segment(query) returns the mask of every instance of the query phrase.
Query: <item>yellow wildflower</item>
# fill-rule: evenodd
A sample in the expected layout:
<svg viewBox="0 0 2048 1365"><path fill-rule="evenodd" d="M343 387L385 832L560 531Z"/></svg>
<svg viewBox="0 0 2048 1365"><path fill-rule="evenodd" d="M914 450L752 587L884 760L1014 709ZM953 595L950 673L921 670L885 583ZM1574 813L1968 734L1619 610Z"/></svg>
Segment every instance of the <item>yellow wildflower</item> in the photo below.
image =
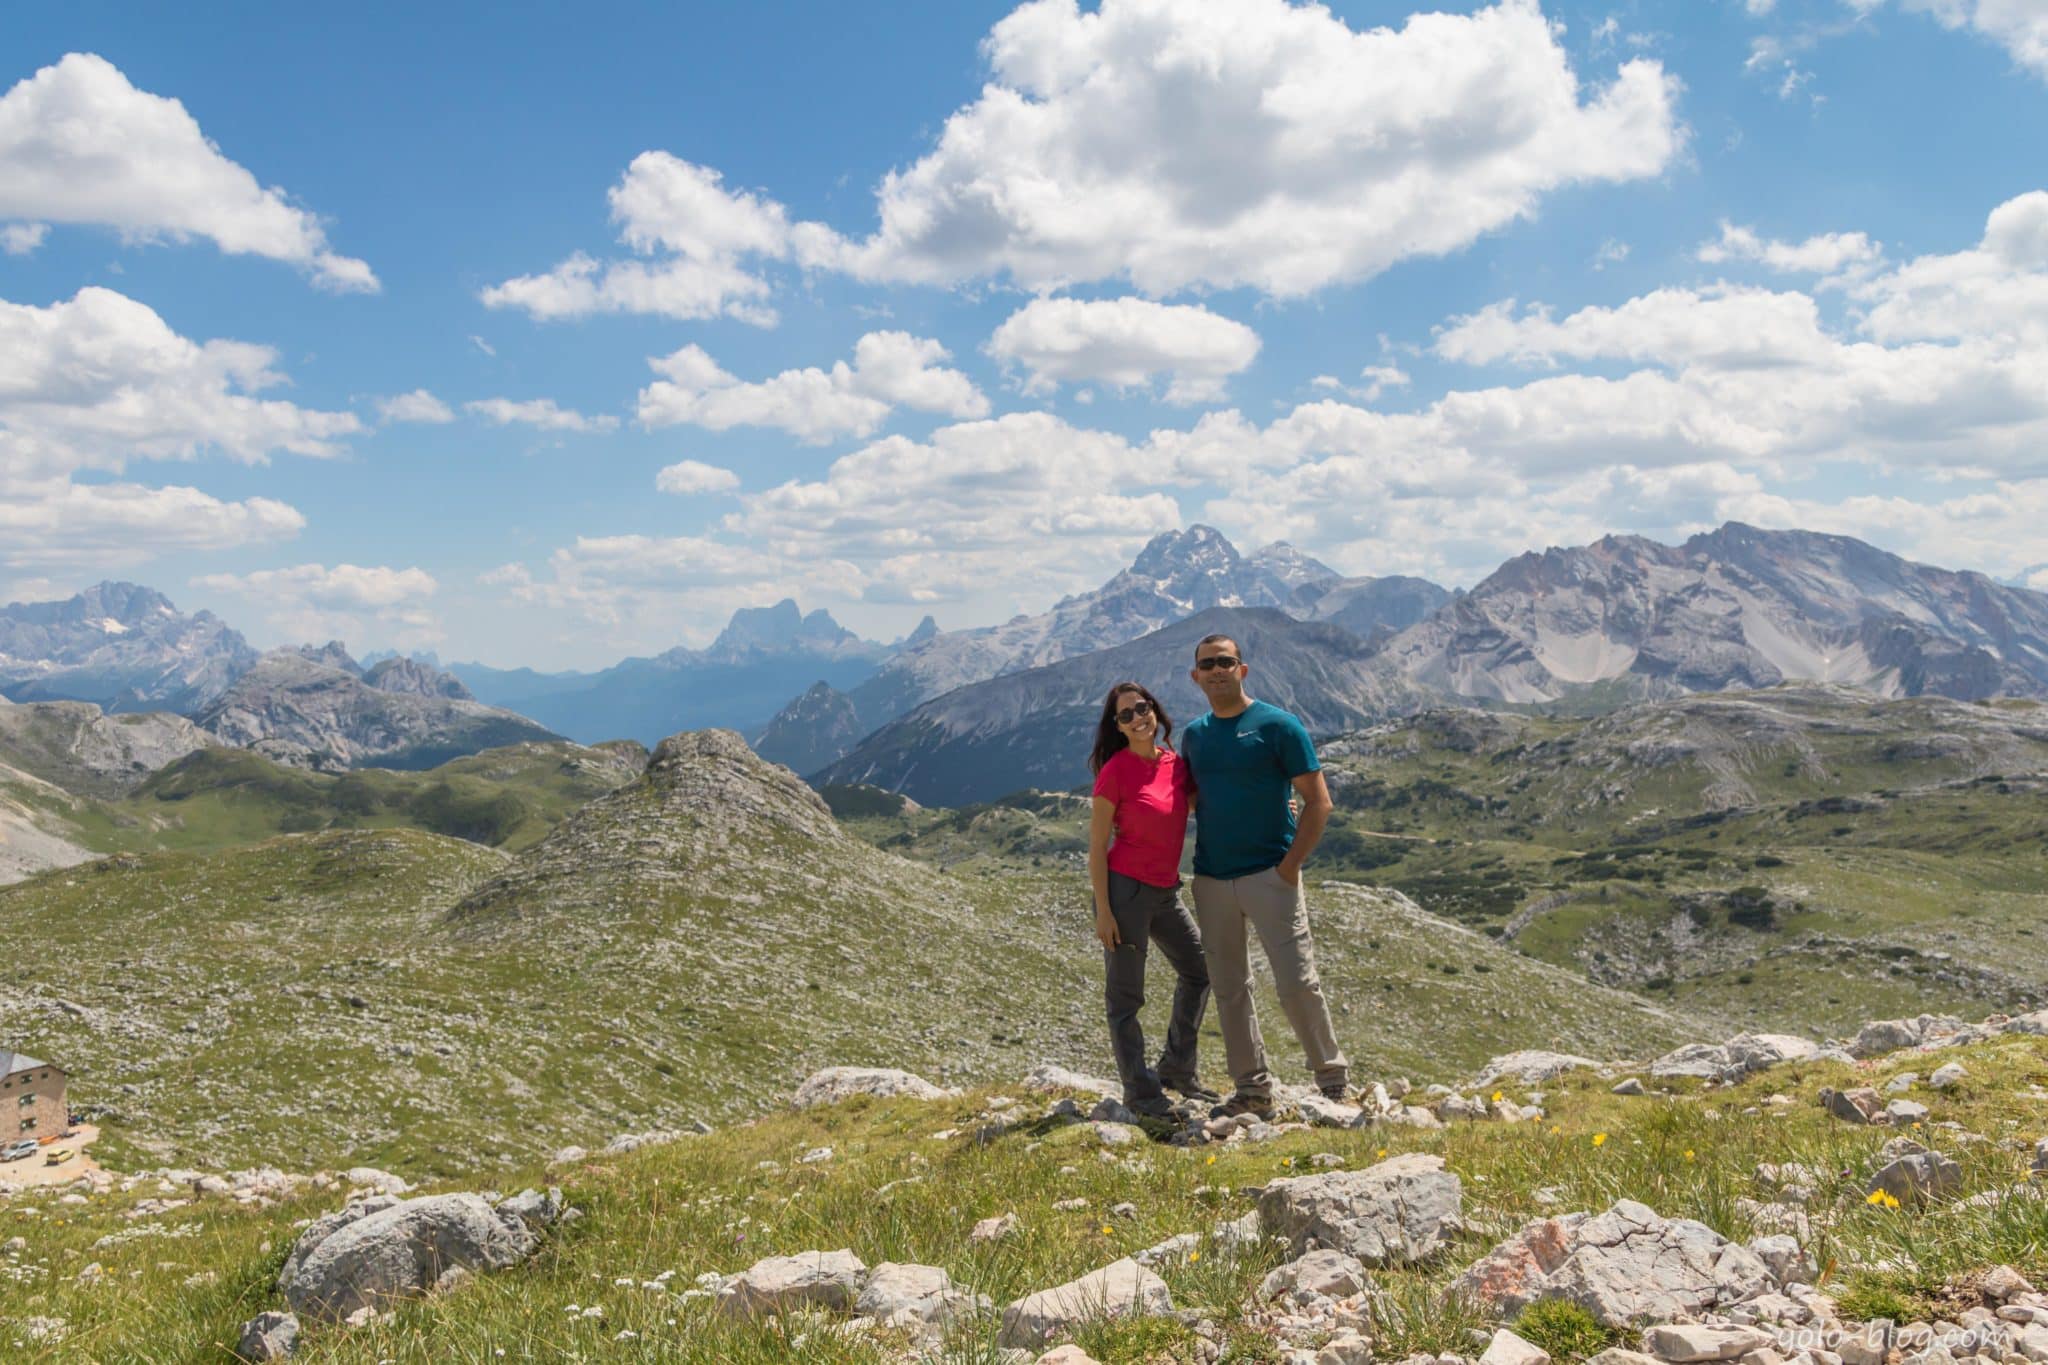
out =
<svg viewBox="0 0 2048 1365"><path fill-rule="evenodd" d="M1189 1253L1188 1259L1191 1264L1200 1260L1200 1252L1197 1250Z"/></svg>
<svg viewBox="0 0 2048 1365"><path fill-rule="evenodd" d="M1388 1148L1377 1148L1376 1159L1383 1159L1388 1155Z"/></svg>
<svg viewBox="0 0 2048 1365"><path fill-rule="evenodd" d="M1214 1154L1207 1156L1205 1164L1208 1165L1214 1165L1217 1159Z"/></svg>
<svg viewBox="0 0 2048 1365"><path fill-rule="evenodd" d="M1112 1236L1112 1228L1108 1225L1104 1224L1100 1230L1103 1236Z"/></svg>
<svg viewBox="0 0 2048 1365"><path fill-rule="evenodd" d="M1900 1201L1888 1191L1883 1189L1874 1190L1867 1198L1866 1202L1873 1206L1891 1209L1900 1208Z"/></svg>
<svg viewBox="0 0 2048 1365"><path fill-rule="evenodd" d="M1503 1101L1503 1092L1497 1089L1491 1096L1492 1102L1497 1103Z"/></svg>
<svg viewBox="0 0 2048 1365"><path fill-rule="evenodd" d="M1604 1132L1593 1134L1591 1141L1596 1148L1602 1146L1606 1142L1607 1136Z"/></svg>
<svg viewBox="0 0 2048 1365"><path fill-rule="evenodd" d="M1687 1149L1684 1153L1684 1159L1689 1162L1695 1160L1695 1153L1693 1149Z"/></svg>

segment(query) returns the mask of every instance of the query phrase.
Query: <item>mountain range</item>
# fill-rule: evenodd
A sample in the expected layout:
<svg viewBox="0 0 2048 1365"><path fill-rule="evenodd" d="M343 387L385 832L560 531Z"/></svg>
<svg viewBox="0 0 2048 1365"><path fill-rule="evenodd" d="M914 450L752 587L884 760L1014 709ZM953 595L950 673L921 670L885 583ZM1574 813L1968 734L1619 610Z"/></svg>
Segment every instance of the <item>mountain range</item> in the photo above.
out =
<svg viewBox="0 0 2048 1365"><path fill-rule="evenodd" d="M1981 576L1917 564L1847 537L1728 524L1672 547L1639 537L1609 536L1589 546L1525 554L1510 560L1468 593L1435 597L1421 581L1316 578L1314 560L1293 560L1297 578L1271 613L1259 620L1211 614L1207 625L1289 643L1268 658L1241 639L1255 665L1250 691L1300 712L1324 736L1443 704L1605 711L1634 700L1804 682L1845 683L1880 698L1931 695L1963 699L2048 696L2048 596ZM1016 687L997 674L930 697L877 725L815 776L822 783L860 782L897 790L927 805L986 801L1024 786L1076 784L1101 693L1119 677L1142 680L1174 704L1194 700L1183 679L1197 632L1173 625L1100 652L1053 660ZM1271 592L1253 557L1240 563L1218 533L1198 527L1154 541L1136 566L1102 591L1112 601L1142 565L1159 581L1180 581L1228 565L1229 579ZM838 706L814 690L763 735L763 751L817 756L831 747L801 720L819 717L839 740L878 714L861 706L883 679L908 673L900 658ZM1313 637L1288 635L1283 613L1325 628Z"/></svg>
<svg viewBox="0 0 2048 1365"><path fill-rule="evenodd" d="M1437 703L1600 712L1633 700L1796 682L1843 682L1877 696L2048 696L2048 596L1976 574L1920 565L1847 537L1728 524L1673 547L1632 535L1516 556L1466 593L1407 576L1348 578L1283 541L1245 554L1207 525L1159 535L1103 586L996 625L941 631L930 617L895 643L872 642L791 600L738 611L711 646L625 660L600 672L549 674L386 655L366 669L338 642L261 655L216 616L180 614L164 595L136 584L102 583L66 601L0 608L0 694L18 701L82 699L115 713L159 709L187 715L217 739L300 763L401 766L552 733L591 743L721 725L742 730L764 757L831 782L857 775L925 801L980 800L1072 770L1096 691L1122 675L1174 689L1184 668L1178 625L1212 611L1265 613L1234 627L1277 642L1253 686L1334 728L1369 724ZM1285 620L1321 629L1290 633Z"/></svg>
<svg viewBox="0 0 2048 1365"><path fill-rule="evenodd" d="M496 669L477 663L456 663L449 669L483 701L517 711L578 742L594 743L613 738L634 738L650 745L679 730L721 725L753 733L769 721L781 701L817 682L848 689L869 678L892 647L867 641L842 627L823 609L802 613L795 602L786 598L772 607L738 609L721 635L706 649L675 648L650 658L629 658L598 672L539 673L529 669ZM937 631L929 617L904 644L918 643Z"/></svg>

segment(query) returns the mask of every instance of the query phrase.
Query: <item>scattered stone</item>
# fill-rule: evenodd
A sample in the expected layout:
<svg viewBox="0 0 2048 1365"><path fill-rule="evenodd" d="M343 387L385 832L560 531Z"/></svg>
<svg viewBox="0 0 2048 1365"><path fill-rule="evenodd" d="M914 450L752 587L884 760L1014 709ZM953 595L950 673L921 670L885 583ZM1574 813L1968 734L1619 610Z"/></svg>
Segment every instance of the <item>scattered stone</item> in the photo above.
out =
<svg viewBox="0 0 2048 1365"><path fill-rule="evenodd" d="M1057 1347L1036 1358L1036 1365L1100 1365L1095 1359L1079 1347L1069 1343Z"/></svg>
<svg viewBox="0 0 2048 1365"><path fill-rule="evenodd" d="M1895 1098L1886 1105L1885 1114L1894 1125L1904 1125L1924 1120L1929 1112L1926 1105L1913 1101Z"/></svg>
<svg viewBox="0 0 2048 1365"><path fill-rule="evenodd" d="M889 1327L940 1328L989 1307L987 1299L957 1287L942 1267L889 1262L874 1267L854 1304L854 1312Z"/></svg>
<svg viewBox="0 0 2048 1365"><path fill-rule="evenodd" d="M1453 1284L1453 1289L1507 1317L1539 1299L1564 1298L1578 1303L1605 1325L1620 1328L1645 1319L1676 1319L1745 1300L1774 1286L1769 1269L1755 1254L1694 1220L1663 1218L1642 1204L1624 1199L1600 1215L1577 1214L1534 1220L1471 1267Z"/></svg>
<svg viewBox="0 0 2048 1365"><path fill-rule="evenodd" d="M1079 1324L1110 1317L1163 1315L1172 1312L1171 1294L1163 1279L1127 1257L1058 1287L1037 1292L1013 1302L1005 1309L998 1344L1006 1348L1038 1348L1048 1339Z"/></svg>
<svg viewBox="0 0 2048 1365"><path fill-rule="evenodd" d="M1479 1365L1549 1365L1551 1359L1546 1351L1504 1327L1494 1332L1488 1345L1479 1360Z"/></svg>
<svg viewBox="0 0 2048 1365"><path fill-rule="evenodd" d="M237 1355L244 1360L254 1362L282 1360L296 1353L300 1331L298 1319L291 1313L264 1311L243 1325L236 1349Z"/></svg>
<svg viewBox="0 0 2048 1365"><path fill-rule="evenodd" d="M1127 1146L1139 1142L1144 1136L1142 1130L1128 1124L1115 1122L1095 1122L1093 1127L1098 1140L1105 1146Z"/></svg>
<svg viewBox="0 0 2048 1365"><path fill-rule="evenodd" d="M422 1197L400 1202L389 1196L376 1196L314 1223L300 1236L280 1277L279 1287L292 1311L320 1322L342 1320L365 1308L375 1312L383 1302L433 1290L450 1270L498 1270L527 1259L538 1246L538 1234L514 1213L501 1214L479 1195L464 1193ZM381 1201L379 1208L349 1218L348 1214Z"/></svg>
<svg viewBox="0 0 2048 1365"><path fill-rule="evenodd" d="M1951 1062L1945 1064L1936 1070L1929 1079L1928 1083L1931 1088L1938 1090L1949 1090L1960 1084L1967 1076L1967 1070L1959 1063Z"/></svg>
<svg viewBox="0 0 2048 1365"><path fill-rule="evenodd" d="M905 1097L926 1100L946 1098L953 1094L909 1072L895 1069L840 1066L818 1071L803 1082L794 1096L794 1107L803 1109L834 1103L859 1095L887 1098Z"/></svg>
<svg viewBox="0 0 2048 1365"><path fill-rule="evenodd" d="M1092 1121L1102 1123L1111 1123L1121 1125L1135 1125L1138 1121L1137 1115L1119 1099L1104 1097L1094 1107L1087 1116Z"/></svg>
<svg viewBox="0 0 2048 1365"><path fill-rule="evenodd" d="M1266 1232L1287 1238L1296 1256L1309 1249L1309 1240L1353 1254L1369 1265L1403 1264L1428 1257L1440 1247L1446 1235L1461 1228L1462 1188L1458 1177L1445 1169L1441 1156L1407 1152L1360 1171L1342 1171L1271 1182L1257 1201L1261 1225Z"/></svg>
<svg viewBox="0 0 2048 1365"><path fill-rule="evenodd" d="M987 1218L977 1222L970 1233L970 1244L980 1244L998 1242L1013 1234L1019 1225L1016 1215L1012 1212L1000 1216Z"/></svg>
<svg viewBox="0 0 2048 1365"><path fill-rule="evenodd" d="M1915 1203L1952 1194L1960 1188L1962 1176L1959 1164L1941 1153L1922 1149L1895 1155L1872 1176L1865 1186L1865 1195L1873 1194L1881 1190L1903 1203Z"/></svg>
<svg viewBox="0 0 2048 1365"><path fill-rule="evenodd" d="M1656 1357L1642 1353L1621 1348L1609 1348L1589 1358L1584 1365L1660 1365Z"/></svg>
<svg viewBox="0 0 2048 1365"><path fill-rule="evenodd" d="M832 1160L834 1156L834 1149L829 1146L821 1146L806 1151L799 1159L799 1164L818 1164Z"/></svg>
<svg viewBox="0 0 2048 1365"><path fill-rule="evenodd" d="M1851 1123L1866 1125L1886 1122L1882 1099L1874 1089L1863 1087L1844 1092L1823 1086L1818 1097L1820 1105L1833 1115Z"/></svg>
<svg viewBox="0 0 2048 1365"><path fill-rule="evenodd" d="M1999 1304L2009 1303L2021 1294L2034 1292L2034 1287L2018 1270L2009 1265L1998 1265L1981 1278L1978 1284L1979 1291L1987 1301Z"/></svg>
<svg viewBox="0 0 2048 1365"><path fill-rule="evenodd" d="M1096 1095L1102 1098L1118 1098L1121 1094L1120 1084L1075 1072L1061 1066L1041 1064L1032 1068L1020 1083L1026 1088L1042 1092L1073 1091Z"/></svg>
<svg viewBox="0 0 2048 1365"><path fill-rule="evenodd" d="M1793 1236L1782 1234L1771 1234L1753 1239L1748 1247L1768 1269L1773 1281L1781 1287L1798 1282L1810 1283L1818 1274L1818 1267Z"/></svg>
<svg viewBox="0 0 2048 1365"><path fill-rule="evenodd" d="M1259 1293L1265 1299L1276 1299L1293 1292L1336 1298L1362 1293L1369 1283L1366 1267L1359 1259L1343 1252L1325 1248L1311 1251L1274 1269L1263 1279Z"/></svg>
<svg viewBox="0 0 2048 1365"><path fill-rule="evenodd" d="M811 1306L835 1310L851 1309L865 1287L869 1270L849 1249L826 1252L809 1251L797 1255L765 1258L726 1282L718 1294L718 1307L730 1317L785 1312L793 1308Z"/></svg>
<svg viewBox="0 0 2048 1365"><path fill-rule="evenodd" d="M1572 1070L1586 1068L1598 1069L1600 1063L1581 1056L1541 1050L1522 1050L1494 1057L1480 1073L1476 1083L1481 1088L1490 1087L1503 1080L1513 1079L1526 1086L1546 1083Z"/></svg>
<svg viewBox="0 0 2048 1365"><path fill-rule="evenodd" d="M1643 1336L1649 1352L1661 1360L1686 1365L1695 1362L1731 1360L1773 1345L1775 1340L1769 1333L1752 1327L1719 1327L1696 1324L1669 1324L1650 1327Z"/></svg>
<svg viewBox="0 0 2048 1365"><path fill-rule="evenodd" d="M1852 1057L1861 1060L1909 1048L1922 1048L1963 1035L1971 1028L1956 1017L1923 1014L1915 1018L1867 1022L1846 1049Z"/></svg>
<svg viewBox="0 0 2048 1365"><path fill-rule="evenodd" d="M549 1159L549 1165L561 1165L572 1164L584 1160L588 1154L587 1149L580 1146L571 1145L557 1150Z"/></svg>
<svg viewBox="0 0 2048 1365"><path fill-rule="evenodd" d="M1661 1056L1651 1063L1649 1070L1653 1077L1662 1078L1677 1077L1716 1078L1729 1065L1727 1050L1717 1045L1694 1043L1683 1045Z"/></svg>
<svg viewBox="0 0 2048 1365"><path fill-rule="evenodd" d="M358 1166L347 1169L343 1178L352 1186L368 1188L377 1193L401 1196L411 1192L413 1185L397 1175L369 1166Z"/></svg>
<svg viewBox="0 0 2048 1365"><path fill-rule="evenodd" d="M1184 1261L1199 1249L1201 1239L1197 1234L1186 1233L1176 1235L1136 1253L1133 1258L1141 1265L1149 1267L1172 1261Z"/></svg>
<svg viewBox="0 0 2048 1365"><path fill-rule="evenodd" d="M1906 1072L1894 1077L1886 1083L1884 1088L1886 1093L1902 1093L1908 1091L1919 1080L1919 1074L1915 1072Z"/></svg>
<svg viewBox="0 0 2048 1365"><path fill-rule="evenodd" d="M1635 1077L1629 1077L1620 1082L1612 1088L1611 1093L1620 1096L1640 1096L1647 1093L1646 1088L1641 1080Z"/></svg>

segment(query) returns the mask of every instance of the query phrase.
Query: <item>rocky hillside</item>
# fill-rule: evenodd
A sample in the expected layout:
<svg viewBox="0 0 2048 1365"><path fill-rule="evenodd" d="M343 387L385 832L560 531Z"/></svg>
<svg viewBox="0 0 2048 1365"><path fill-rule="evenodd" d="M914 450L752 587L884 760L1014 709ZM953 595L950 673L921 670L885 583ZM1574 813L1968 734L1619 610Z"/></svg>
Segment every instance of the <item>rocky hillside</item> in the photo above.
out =
<svg viewBox="0 0 2048 1365"><path fill-rule="evenodd" d="M602 1147L430 1182L403 1168L118 1168L8 1198L0 1325L20 1361L294 1359L346 1363L522 1358L886 1364L962 1360L1048 1365L1280 1362L1290 1365L1690 1365L1749 1357L1791 1365L2029 1363L2048 1353L2048 1279L2039 1113L2048 1016L1994 1017L1978 1025L1924 1015L1869 1023L1834 1044L1752 1033L1631 1058L1518 1049L1425 1087L1386 1071L1365 1072L1356 1105L1290 1094L1270 1119L1131 1121L1090 1076L1034 1065L962 1093L902 1070L831 1067L783 1093L788 1106L747 1124L623 1132Z"/></svg>
<svg viewBox="0 0 2048 1365"><path fill-rule="evenodd" d="M1041 1058L1101 1066L1100 967L1073 871L970 867L951 873L881 851L846 833L794 775L759 761L730 733L677 737L634 782L589 804L519 856L410 829L337 830L201 851L123 855L0 889L0 951L37 953L34 975L0 978L0 1035L71 1069L76 1102L95 1106L121 1159L392 1163L439 1172L620 1132L756 1112L820 1065L901 1060L950 1083L992 1079ZM1339 1036L1363 1066L1470 1066L1535 1030L1597 1052L1662 1047L1686 1037L1687 1022L1652 1003L1514 953L1389 895L1331 888L1318 911L1323 970L1338 1001Z"/></svg>
<svg viewBox="0 0 2048 1365"><path fill-rule="evenodd" d="M1881 696L2048 696L2048 595L2003 585L1983 575L1915 564L1850 538L1799 531L1767 531L1731 523L1673 548L1638 537L1611 536L1584 547L1528 553L1511 560L1458 601L1388 644L1384 661L1418 684L1465 697L1536 703L1578 698L1588 703L1804 681L1845 683Z"/></svg>
<svg viewBox="0 0 2048 1365"><path fill-rule="evenodd" d="M1364 727L1427 703L1428 693L1373 670L1368 643L1334 626L1301 622L1277 610L1211 609L1124 645L959 688L920 706L866 738L853 750L815 775L820 783L865 783L900 791L924 804L959 805L988 800L1026 786L1059 790L1087 780L1086 758L1103 697L1110 685L1125 679L1143 679L1181 724L1207 709L1189 675L1196 642L1213 631L1235 634L1254 668L1247 685L1254 695L1295 712L1319 735Z"/></svg>
<svg viewBox="0 0 2048 1365"><path fill-rule="evenodd" d="M63 601L13 604L0 608L0 688L14 700L83 700L117 711L169 710L190 715L216 700L258 657L241 636L208 611L186 616L159 592L132 583L103 582Z"/></svg>
<svg viewBox="0 0 2048 1365"><path fill-rule="evenodd" d="M535 723L513 712L450 696L438 686L432 691L379 687L340 664L282 650L267 654L196 718L199 725L222 742L298 766L336 768L380 766L402 768L429 767L456 756L506 744L559 738ZM393 660L376 666L386 683L425 679L425 675Z"/></svg>

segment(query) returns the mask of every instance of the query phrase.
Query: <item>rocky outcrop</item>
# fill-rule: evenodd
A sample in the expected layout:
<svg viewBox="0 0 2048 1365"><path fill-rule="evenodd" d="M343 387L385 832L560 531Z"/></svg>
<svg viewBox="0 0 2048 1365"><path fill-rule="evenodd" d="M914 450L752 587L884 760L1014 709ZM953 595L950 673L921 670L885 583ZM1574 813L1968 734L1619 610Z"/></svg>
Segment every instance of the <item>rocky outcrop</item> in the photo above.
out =
<svg viewBox="0 0 2048 1365"><path fill-rule="evenodd" d="M1154 1316L1173 1311L1171 1290L1156 1274L1127 1257L1064 1284L1023 1297L1005 1308L998 1344L1005 1348L1039 1348L1053 1337L1083 1323L1115 1317Z"/></svg>
<svg viewBox="0 0 2048 1365"><path fill-rule="evenodd" d="M803 1109L839 1102L857 1095L884 1098L942 1099L953 1093L936 1086L910 1072L895 1069L842 1066L824 1069L808 1077L795 1093L793 1103L796 1108Z"/></svg>
<svg viewBox="0 0 2048 1365"><path fill-rule="evenodd" d="M1442 1157L1410 1152L1361 1170L1271 1181L1259 1199L1258 1210L1263 1231L1286 1240L1298 1256L1313 1245L1344 1251L1371 1266L1407 1264L1430 1257L1462 1224L1462 1192L1459 1177L1445 1169Z"/></svg>
<svg viewBox="0 0 2048 1365"><path fill-rule="evenodd" d="M1752 1297L1774 1285L1770 1270L1756 1254L1693 1220L1664 1218L1636 1201L1622 1200L1598 1216L1581 1213L1535 1220L1472 1266L1455 1282L1454 1289L1506 1317L1541 1299L1564 1299L1582 1306L1604 1325L1621 1329L1637 1322L1698 1314Z"/></svg>
<svg viewBox="0 0 2048 1365"><path fill-rule="evenodd" d="M379 1312L392 1301L431 1291L472 1272L504 1269L528 1258L539 1245L540 1231L550 1219L550 1204L539 1195L495 1207L476 1194L445 1194L400 1201L391 1196L376 1196L318 1220L300 1236L279 1276L278 1287L293 1312L316 1321L339 1322L365 1308Z"/></svg>

